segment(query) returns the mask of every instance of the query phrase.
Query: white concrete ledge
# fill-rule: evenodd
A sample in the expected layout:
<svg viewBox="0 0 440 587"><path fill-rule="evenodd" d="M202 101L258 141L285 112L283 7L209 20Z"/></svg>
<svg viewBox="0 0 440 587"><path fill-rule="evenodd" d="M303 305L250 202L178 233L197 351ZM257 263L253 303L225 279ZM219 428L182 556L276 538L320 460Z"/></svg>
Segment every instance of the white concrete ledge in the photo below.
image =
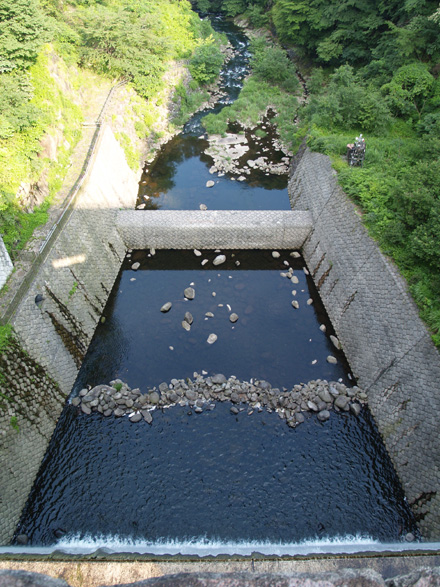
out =
<svg viewBox="0 0 440 587"><path fill-rule="evenodd" d="M0 290L6 282L9 276L13 270L13 265L10 258L5 246L1 237L0 238Z"/></svg>
<svg viewBox="0 0 440 587"><path fill-rule="evenodd" d="M117 213L117 228L127 248L135 249L158 248L184 249L197 248L216 249L214 248L233 249L301 248L312 227L312 219L309 212L301 211L183 211L168 211L154 210L150 211L122 210Z"/></svg>

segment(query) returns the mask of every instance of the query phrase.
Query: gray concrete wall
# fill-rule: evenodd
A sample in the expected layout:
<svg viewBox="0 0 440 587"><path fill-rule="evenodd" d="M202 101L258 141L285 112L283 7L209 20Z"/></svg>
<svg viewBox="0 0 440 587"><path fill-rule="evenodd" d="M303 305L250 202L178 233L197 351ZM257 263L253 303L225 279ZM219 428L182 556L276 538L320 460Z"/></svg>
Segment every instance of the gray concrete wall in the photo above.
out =
<svg viewBox="0 0 440 587"><path fill-rule="evenodd" d="M7 543L11 537L37 472L65 400L73 385L79 368L120 268L126 248L116 228L116 218L119 208L134 207L137 193L137 180L125 161L124 154L108 126L104 131L89 177L79 196L74 210L13 317L12 322L19 345L16 352L17 357L4 355L1 361L0 400L0 502L0 543ZM10 417L16 418L18 430L11 426ZM43 300L37 304L36 295L42 296ZM24 356L23 365L17 360Z"/></svg>
<svg viewBox="0 0 440 587"><path fill-rule="evenodd" d="M440 442L438 416L440 412L440 356L432 342L402 279L394 265L382 255L377 245L367 234L357 210L340 188L328 157L307 150L299 160L288 187L293 210L308 210L312 214L313 228L304 244L302 252L359 385L368 392L370 408L373 414L425 538L438 541L440 535Z"/></svg>
<svg viewBox="0 0 440 587"><path fill-rule="evenodd" d="M180 249L202 248L211 249L232 249L301 248L312 227L311 216L308 212L276 211L155 211L129 211L119 211L117 219L118 229L127 247L133 249L163 248Z"/></svg>
<svg viewBox="0 0 440 587"><path fill-rule="evenodd" d="M9 276L13 270L13 265L5 246L3 240L0 235L0 290L6 282Z"/></svg>

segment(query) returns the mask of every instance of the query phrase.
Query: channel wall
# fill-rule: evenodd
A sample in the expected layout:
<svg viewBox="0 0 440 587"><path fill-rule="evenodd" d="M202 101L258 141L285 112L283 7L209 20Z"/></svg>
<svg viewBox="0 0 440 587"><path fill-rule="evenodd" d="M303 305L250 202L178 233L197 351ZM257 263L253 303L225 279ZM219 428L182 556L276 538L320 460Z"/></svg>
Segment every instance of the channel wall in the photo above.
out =
<svg viewBox="0 0 440 587"><path fill-rule="evenodd" d="M359 385L368 392L369 405L403 486L406 496L416 516L424 538L434 540L440 537L440 438L439 434L440 394L440 357L430 338L404 281L395 267L380 251L377 245L368 235L358 211L339 186L329 157L306 150L295 159L293 174L289 182L289 193L293 210L308 210L312 216L313 227L302 248L303 255Z"/></svg>
<svg viewBox="0 0 440 587"><path fill-rule="evenodd" d="M108 126L103 131L88 179L78 196L72 214L53 244L47 257L11 319L17 342L0 355L0 544L6 544L10 541L43 458L66 398L69 393L120 268L126 249L125 245L116 227L116 218L119 208L134 207L138 187L135 175L127 165L124 154Z"/></svg>
<svg viewBox="0 0 440 587"><path fill-rule="evenodd" d="M53 244L49 254L12 318L17 342L0 356L0 489L0 544L10 541L67 396L71 389L128 248L301 248L358 383L368 390L370 406L425 538L434 539L440 535L438 485L440 468L436 421L440 406L439 392L440 366L439 356L397 271L368 236L354 207L339 187L328 157L306 151L297 158L289 189L293 211L134 211L137 181L109 127L102 134L91 172L77 199L73 213Z"/></svg>

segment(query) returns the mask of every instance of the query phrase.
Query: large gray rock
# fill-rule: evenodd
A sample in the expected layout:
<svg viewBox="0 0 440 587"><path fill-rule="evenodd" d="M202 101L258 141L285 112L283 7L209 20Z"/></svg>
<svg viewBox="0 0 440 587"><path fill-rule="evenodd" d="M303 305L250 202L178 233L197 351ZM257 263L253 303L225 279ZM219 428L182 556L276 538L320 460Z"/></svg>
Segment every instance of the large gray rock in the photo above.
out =
<svg viewBox="0 0 440 587"><path fill-rule="evenodd" d="M61 579L55 579L43 574L30 572L21 570L0 570L0 587L69 587L68 583Z"/></svg>
<svg viewBox="0 0 440 587"><path fill-rule="evenodd" d="M347 569L338 572L316 573L295 573L289 574L267 573L262 574L258 573L237 572L227 573L182 573L174 575L167 575L130 584L134 587L238 587L335 587L385 587L385 583L379 574L371 570L355 570ZM130 587L129 583L118 587Z"/></svg>
<svg viewBox="0 0 440 587"><path fill-rule="evenodd" d="M222 384L227 382L227 381L226 377L222 374L216 374L211 377L211 379L212 383L217 384Z"/></svg>
<svg viewBox="0 0 440 587"><path fill-rule="evenodd" d="M213 265L217 266L225 262L226 260L226 256L222 254L221 255L217 255L213 261Z"/></svg>
<svg viewBox="0 0 440 587"><path fill-rule="evenodd" d="M433 568L423 567L408 574L392 578L385 581L386 586L388 587L440 587L440 567Z"/></svg>

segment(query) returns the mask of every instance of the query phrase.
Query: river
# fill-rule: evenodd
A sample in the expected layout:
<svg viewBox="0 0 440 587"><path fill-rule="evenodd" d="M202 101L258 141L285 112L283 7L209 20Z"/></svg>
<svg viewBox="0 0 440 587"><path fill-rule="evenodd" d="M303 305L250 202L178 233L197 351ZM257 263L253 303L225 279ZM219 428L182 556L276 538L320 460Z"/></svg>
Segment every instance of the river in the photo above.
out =
<svg viewBox="0 0 440 587"><path fill-rule="evenodd" d="M204 553L227 545L238 553L243 545L269 545L273 552L304 541L400 541L408 531L418 535L416 525L374 422L366 407L357 418L349 412L335 413L324 423L308 412L304 423L293 430L273 412L246 409L231 415L229 404L219 404L198 414L184 405L154 411L152 424L82 412L69 402L84 388L119 378L144 391L174 378L191 378L194 372L263 379L282 389L316 378L355 383L342 352L337 350L328 337L334 332L301 257L294 251L233 251L227 251L227 262L216 268L211 262L220 251L202 251L200 257L192 251L134 251L128 252L68 402L59 421L16 532L27 534L32 545L58 545L68 549L82 544L120 548L129 545L184 551L189 543L196 553L202 544ZM229 173L219 177L209 172L213 162L204 152L208 143L200 125L200 112L185 126L184 132L165 145L143 176L138 203L152 209L194 209L203 204L212 209L288 209L287 178L253 171L241 183ZM213 24L226 33L236 52L221 74L226 93L217 109L236 98L248 65L248 39L235 25L217 17ZM258 144L248 134L249 158L270 147L274 161L286 155L271 145L276 131L265 121L269 144ZM190 333L182 328L183 315L189 308L194 318ZM196 298L188 302L181 293L188 285L196 288ZM174 304L170 313L159 312L167 300ZM289 266L298 280L295 285L285 275ZM218 335L215 345L206 344L208 333ZM227 317L232 310L240 317L233 325ZM204 187L207 180L215 178L214 188ZM141 263L137 272L132 270L133 261ZM326 360L330 354L337 360L334 364ZM298 309L292 308L292 298L298 301Z"/></svg>

